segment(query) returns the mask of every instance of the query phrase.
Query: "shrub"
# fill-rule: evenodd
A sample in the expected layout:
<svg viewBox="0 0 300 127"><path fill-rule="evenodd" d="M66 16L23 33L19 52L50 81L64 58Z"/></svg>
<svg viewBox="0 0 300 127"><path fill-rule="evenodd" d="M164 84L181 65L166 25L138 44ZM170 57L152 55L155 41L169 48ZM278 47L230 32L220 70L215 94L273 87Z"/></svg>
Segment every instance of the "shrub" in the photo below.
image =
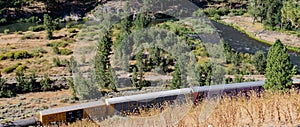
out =
<svg viewBox="0 0 300 127"><path fill-rule="evenodd" d="M51 87L51 79L47 76L49 75L45 74L44 75L41 81L40 80L41 88L44 92L45 91L50 89Z"/></svg>
<svg viewBox="0 0 300 127"><path fill-rule="evenodd" d="M0 54L0 60L6 60L7 58L7 56L3 54Z"/></svg>
<svg viewBox="0 0 300 127"><path fill-rule="evenodd" d="M15 70L15 72L18 72L16 73L24 71L29 68L25 65L19 65Z"/></svg>
<svg viewBox="0 0 300 127"><path fill-rule="evenodd" d="M59 52L59 54L64 55L69 55L73 53L71 50L67 49L60 49Z"/></svg>
<svg viewBox="0 0 300 127"><path fill-rule="evenodd" d="M6 54L7 58L9 58L13 60L14 58L14 52L9 52Z"/></svg>
<svg viewBox="0 0 300 127"><path fill-rule="evenodd" d="M50 43L49 43L45 46L52 47L65 47L69 44L65 41L55 41Z"/></svg>
<svg viewBox="0 0 300 127"><path fill-rule="evenodd" d="M18 23L23 22L25 22L25 19L21 18L17 20Z"/></svg>
<svg viewBox="0 0 300 127"><path fill-rule="evenodd" d="M61 62L59 58L53 58L53 62L55 67L61 67L62 66Z"/></svg>
<svg viewBox="0 0 300 127"><path fill-rule="evenodd" d="M14 65L3 69L3 72L7 74L12 72L19 66L23 64L19 63Z"/></svg>
<svg viewBox="0 0 300 127"><path fill-rule="evenodd" d="M83 17L82 21L83 20L85 22L89 20L89 18L87 17Z"/></svg>
<svg viewBox="0 0 300 127"><path fill-rule="evenodd" d="M67 39L67 41L66 39L67 43L74 43L75 41L75 39Z"/></svg>
<svg viewBox="0 0 300 127"><path fill-rule="evenodd" d="M23 34L23 33L24 32L20 31L15 32L20 35Z"/></svg>
<svg viewBox="0 0 300 127"><path fill-rule="evenodd" d="M218 13L217 9L215 8L208 8L204 10L205 13L210 17L211 17Z"/></svg>
<svg viewBox="0 0 300 127"><path fill-rule="evenodd" d="M9 29L5 29L4 32L4 34L9 34L10 32L10 30Z"/></svg>
<svg viewBox="0 0 300 127"><path fill-rule="evenodd" d="M36 23L38 21L38 17L34 16L30 16L32 17L25 19L25 22L30 23Z"/></svg>
<svg viewBox="0 0 300 127"><path fill-rule="evenodd" d="M33 33L27 33L21 37L22 40L29 39L34 39L35 37Z"/></svg>
<svg viewBox="0 0 300 127"><path fill-rule="evenodd" d="M7 22L6 18L2 18L1 20L0 18L0 24L6 24Z"/></svg>
<svg viewBox="0 0 300 127"><path fill-rule="evenodd" d="M235 16L239 15L239 16L244 14L245 12L246 14L246 10L242 9L231 9L230 12L232 14L237 15Z"/></svg>
<svg viewBox="0 0 300 127"><path fill-rule="evenodd" d="M224 15L228 15L229 11L230 12L228 7L223 7L218 9L218 14L223 16Z"/></svg>
<svg viewBox="0 0 300 127"><path fill-rule="evenodd" d="M70 31L68 32L73 33L77 33L78 31L74 28L72 28L68 30Z"/></svg>
<svg viewBox="0 0 300 127"><path fill-rule="evenodd" d="M213 18L216 20L220 20L221 18L219 14L215 14Z"/></svg>
<svg viewBox="0 0 300 127"><path fill-rule="evenodd" d="M6 81L8 81L6 79L2 77L1 72L0 74L0 97L11 97L12 96L12 92L8 85L6 85Z"/></svg>
<svg viewBox="0 0 300 127"><path fill-rule="evenodd" d="M14 53L14 59L21 59L30 58L33 56L31 54L26 51L22 50L20 51L18 51Z"/></svg>
<svg viewBox="0 0 300 127"><path fill-rule="evenodd" d="M38 48L33 49L33 53L35 54L39 53L44 54L48 52L44 49L40 47L36 47Z"/></svg>
<svg viewBox="0 0 300 127"><path fill-rule="evenodd" d="M53 47L53 52L56 54L60 54L60 52L58 48L59 47Z"/></svg>
<svg viewBox="0 0 300 127"><path fill-rule="evenodd" d="M45 30L45 29L43 25L38 25L36 26L31 26L27 29L34 32L36 32Z"/></svg>

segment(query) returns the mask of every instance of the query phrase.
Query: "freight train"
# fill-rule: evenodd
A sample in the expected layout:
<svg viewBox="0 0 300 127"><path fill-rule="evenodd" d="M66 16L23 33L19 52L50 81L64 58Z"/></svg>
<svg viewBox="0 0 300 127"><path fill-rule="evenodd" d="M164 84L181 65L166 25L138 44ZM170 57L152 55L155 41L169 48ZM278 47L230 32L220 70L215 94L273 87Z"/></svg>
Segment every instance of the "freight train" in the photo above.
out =
<svg viewBox="0 0 300 127"><path fill-rule="evenodd" d="M229 84L216 85L208 86L198 86L187 88L172 90L149 93L111 98L99 101L83 103L65 107L43 110L38 113L38 118L30 118L12 122L0 124L0 127L22 126L37 125L49 125L74 122L78 120L87 119L92 119L103 120L110 116L117 115L121 115L127 112L133 113L134 112L138 112L138 109L145 108L160 108L163 104L167 102L171 103L175 100L179 100L183 103L189 101L196 103L200 101L204 98L213 98L213 97L226 95L233 96L239 93L246 93L251 90L259 93L263 91L263 87L264 81L258 81L256 82L249 82ZM296 84L300 82L300 80L294 80L293 82Z"/></svg>

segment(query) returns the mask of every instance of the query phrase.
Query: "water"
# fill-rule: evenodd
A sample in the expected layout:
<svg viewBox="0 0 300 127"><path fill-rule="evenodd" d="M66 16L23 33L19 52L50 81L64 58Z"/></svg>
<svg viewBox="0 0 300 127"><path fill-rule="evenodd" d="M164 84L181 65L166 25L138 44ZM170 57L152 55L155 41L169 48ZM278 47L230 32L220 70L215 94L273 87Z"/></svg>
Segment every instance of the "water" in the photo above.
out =
<svg viewBox="0 0 300 127"><path fill-rule="evenodd" d="M240 32L232 27L224 25L220 23L213 21L212 22L214 26L215 26L218 31L220 35L225 41L226 42L228 42L231 47L235 50L239 52L253 54L258 51L260 50L264 52L266 55L270 48L270 45L265 44L253 39L249 37L245 34ZM296 65L299 71L300 69L300 53L292 52L290 51L289 53L292 64Z"/></svg>

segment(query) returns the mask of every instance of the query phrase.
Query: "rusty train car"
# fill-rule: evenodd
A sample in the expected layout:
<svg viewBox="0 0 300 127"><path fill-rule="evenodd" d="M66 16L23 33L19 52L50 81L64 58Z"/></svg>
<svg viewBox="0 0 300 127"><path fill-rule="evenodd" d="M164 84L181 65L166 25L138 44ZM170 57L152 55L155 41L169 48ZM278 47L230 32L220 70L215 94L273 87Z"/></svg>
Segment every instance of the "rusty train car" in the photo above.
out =
<svg viewBox="0 0 300 127"><path fill-rule="evenodd" d="M200 101L204 98L211 98L218 97L226 95L233 96L239 93L246 93L251 90L252 90L258 93L263 92L263 87L264 81L259 81L255 82L249 82L229 84L216 85L208 86L198 86L187 88L172 90L156 92L135 95L110 98L103 100L93 102L89 102L75 105L58 108L49 109L38 112L38 118L31 118L19 121L7 123L0 124L0 127L21 126L26 126L36 124L47 126L48 125L58 125L62 123L70 123L79 120L86 119L99 120L103 120L110 116L117 115L121 115L127 112L138 112L138 109L149 108L160 108L163 104L167 103L171 103L175 101L179 101L179 103L185 103L189 101L196 103ZM300 82L300 80L294 80L295 85Z"/></svg>

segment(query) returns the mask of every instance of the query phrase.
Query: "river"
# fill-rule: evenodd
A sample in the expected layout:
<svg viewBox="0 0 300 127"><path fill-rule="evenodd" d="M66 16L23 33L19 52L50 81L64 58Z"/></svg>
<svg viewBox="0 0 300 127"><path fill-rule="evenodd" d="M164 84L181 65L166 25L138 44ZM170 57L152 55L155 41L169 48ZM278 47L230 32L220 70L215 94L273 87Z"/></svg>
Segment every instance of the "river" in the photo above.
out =
<svg viewBox="0 0 300 127"><path fill-rule="evenodd" d="M240 32L232 27L226 25L213 21L212 22L212 23L216 28L220 35L225 41L226 42L228 42L231 47L235 50L239 52L253 54L258 51L260 50L264 52L266 56L270 48L270 45L265 44L251 38L247 35L241 32ZM290 51L289 53L292 64L296 65L298 69L299 72L300 68L300 54L295 52Z"/></svg>

